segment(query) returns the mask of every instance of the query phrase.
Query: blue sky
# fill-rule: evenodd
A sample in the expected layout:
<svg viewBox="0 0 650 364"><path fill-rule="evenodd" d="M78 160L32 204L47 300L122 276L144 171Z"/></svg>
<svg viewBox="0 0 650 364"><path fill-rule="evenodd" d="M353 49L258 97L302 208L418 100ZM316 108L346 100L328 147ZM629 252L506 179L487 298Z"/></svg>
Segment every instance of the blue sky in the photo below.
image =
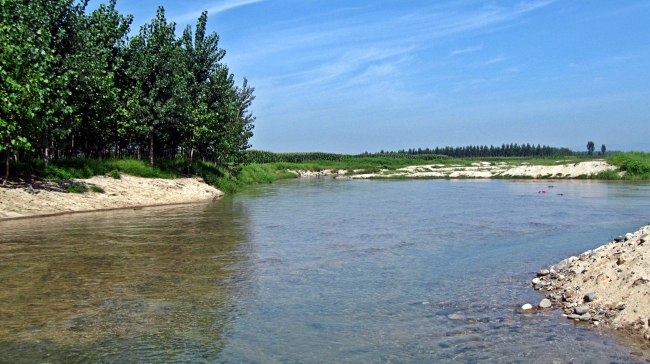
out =
<svg viewBox="0 0 650 364"><path fill-rule="evenodd" d="M589 139L612 150L650 150L650 1L573 0L487 1L386 1L301 0L141 1L118 1L118 10L135 16L133 31L153 17L158 5L164 5L168 19L176 21L178 35L187 24L194 25L202 9L209 10L208 28L220 35L220 46L228 51L225 60L239 83L245 75L256 89L253 109L256 119L252 148L279 152L300 151L320 151L350 153L424 147L517 143L546 144L584 150Z"/></svg>

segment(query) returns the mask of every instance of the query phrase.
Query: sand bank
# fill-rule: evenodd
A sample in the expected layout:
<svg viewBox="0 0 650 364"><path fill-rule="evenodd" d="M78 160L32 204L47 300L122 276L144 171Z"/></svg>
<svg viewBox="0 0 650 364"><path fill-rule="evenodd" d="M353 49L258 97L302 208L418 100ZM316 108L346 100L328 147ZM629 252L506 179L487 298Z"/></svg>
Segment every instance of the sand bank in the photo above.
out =
<svg viewBox="0 0 650 364"><path fill-rule="evenodd" d="M535 289L546 296L551 305L564 311L563 316L576 321L583 321L592 325L626 331L650 340L650 226L644 226L637 231L615 239L607 244L583 253L576 257L567 258L549 269L540 271L532 283Z"/></svg>
<svg viewBox="0 0 650 364"><path fill-rule="evenodd" d="M212 201L222 196L224 193L196 178L161 179L157 178L146 178L122 175L121 179L99 176L88 179L78 179L66 181L55 181L47 180L35 181L29 184L9 184L5 186L0 186L0 220L15 218L20 218L99 210L202 202ZM96 186L104 190L104 193L90 192L79 194L66 192L66 187L72 183L80 183L89 187Z"/></svg>
<svg viewBox="0 0 650 364"><path fill-rule="evenodd" d="M588 177L604 171L617 169L617 167L609 164L603 160L596 160L577 163L554 165L530 165L526 163L515 165L502 162L493 164L489 162L475 162L470 166L438 164L410 166L391 171L385 170L378 173L372 173L351 175L345 177L352 179L383 178L522 178L569 178Z"/></svg>

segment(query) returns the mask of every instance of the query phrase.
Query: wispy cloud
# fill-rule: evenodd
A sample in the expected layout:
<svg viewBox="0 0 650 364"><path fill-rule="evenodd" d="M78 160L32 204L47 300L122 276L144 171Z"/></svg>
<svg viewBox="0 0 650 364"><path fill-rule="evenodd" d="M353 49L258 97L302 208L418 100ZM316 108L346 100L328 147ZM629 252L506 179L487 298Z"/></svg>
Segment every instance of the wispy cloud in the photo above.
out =
<svg viewBox="0 0 650 364"><path fill-rule="evenodd" d="M219 2L204 5L205 6L203 10L190 12L175 17L176 21L182 22L194 19L197 19L201 15L202 11L207 10L209 15L214 15L221 12L227 11L227 10L255 3L261 2L264 0L227 0Z"/></svg>
<svg viewBox="0 0 650 364"><path fill-rule="evenodd" d="M498 57L491 59L485 62L484 61L484 65L488 65L501 62L505 60L507 58L503 57Z"/></svg>
<svg viewBox="0 0 650 364"><path fill-rule="evenodd" d="M478 45L480 46L474 46L456 50L451 51L449 55L449 57L452 57L460 54L474 52L483 49L483 45Z"/></svg>

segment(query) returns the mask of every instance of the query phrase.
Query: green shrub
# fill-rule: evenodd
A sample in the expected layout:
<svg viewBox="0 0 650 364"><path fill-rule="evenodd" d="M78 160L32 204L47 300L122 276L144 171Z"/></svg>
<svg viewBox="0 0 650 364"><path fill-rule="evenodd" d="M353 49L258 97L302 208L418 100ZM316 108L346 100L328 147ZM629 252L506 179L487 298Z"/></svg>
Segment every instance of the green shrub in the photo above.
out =
<svg viewBox="0 0 650 364"><path fill-rule="evenodd" d="M115 179L121 179L121 175L119 171L117 169L113 169L107 174L111 177Z"/></svg>
<svg viewBox="0 0 650 364"><path fill-rule="evenodd" d="M101 187L97 186L91 186L90 189L92 192L99 193L105 193L105 192Z"/></svg>
<svg viewBox="0 0 650 364"><path fill-rule="evenodd" d="M79 183L72 183L66 187L66 191L69 193L85 193L89 191L88 187L86 185Z"/></svg>

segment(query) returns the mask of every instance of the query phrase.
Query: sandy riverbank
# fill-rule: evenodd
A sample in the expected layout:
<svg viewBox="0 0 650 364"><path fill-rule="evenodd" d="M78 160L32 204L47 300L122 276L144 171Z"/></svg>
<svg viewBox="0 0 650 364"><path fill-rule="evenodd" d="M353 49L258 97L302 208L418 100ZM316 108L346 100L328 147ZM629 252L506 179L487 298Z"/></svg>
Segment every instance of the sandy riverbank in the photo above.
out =
<svg viewBox="0 0 650 364"><path fill-rule="evenodd" d="M549 306L563 310L565 317L597 326L619 330L650 339L650 225L641 228L637 231L618 238L608 244L583 253L576 257L570 257L555 265L539 272L532 282L533 287L548 298L540 303L540 307Z"/></svg>
<svg viewBox="0 0 650 364"><path fill-rule="evenodd" d="M6 219L53 215L67 213L124 208L204 202L212 201L222 196L224 193L196 178L161 179L157 178L146 178L122 175L121 179L115 179L110 177L98 176L87 179L80 179L65 181L39 180L28 184L22 183L10 183L5 186L0 186L0 220ZM79 194L66 192L65 187L72 183L80 183L89 186L97 186L104 190L104 193L90 192Z"/></svg>
<svg viewBox="0 0 650 364"><path fill-rule="evenodd" d="M544 178L567 179L589 177L611 169L616 171L617 167L609 164L603 160L595 160L577 163L550 165L531 165L527 163L517 164L502 162L497 163L483 162L474 162L471 166L438 164L409 166L393 170L384 169L376 173L367 173L362 169L352 171L344 170L329 170L315 171L293 170L287 170L301 177L312 177L333 176L343 179L397 178Z"/></svg>

